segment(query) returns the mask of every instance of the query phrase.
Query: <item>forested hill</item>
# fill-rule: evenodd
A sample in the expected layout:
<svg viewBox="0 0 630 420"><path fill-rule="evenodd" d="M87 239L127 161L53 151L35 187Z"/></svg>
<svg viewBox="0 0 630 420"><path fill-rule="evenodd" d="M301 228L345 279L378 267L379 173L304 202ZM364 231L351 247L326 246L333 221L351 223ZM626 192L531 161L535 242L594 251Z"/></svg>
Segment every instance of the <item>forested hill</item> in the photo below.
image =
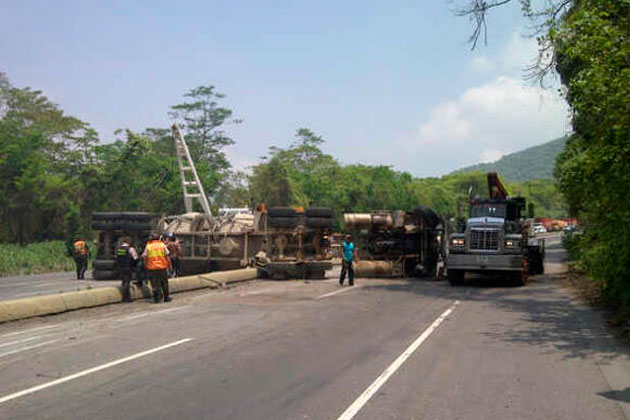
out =
<svg viewBox="0 0 630 420"><path fill-rule="evenodd" d="M455 173L464 173L476 171L486 172L491 171L497 171L506 182L519 182L528 181L534 179L552 179L556 156L563 151L566 142L566 138L562 137L521 151L506 155L497 161L489 163L482 163L474 165L455 171Z"/></svg>

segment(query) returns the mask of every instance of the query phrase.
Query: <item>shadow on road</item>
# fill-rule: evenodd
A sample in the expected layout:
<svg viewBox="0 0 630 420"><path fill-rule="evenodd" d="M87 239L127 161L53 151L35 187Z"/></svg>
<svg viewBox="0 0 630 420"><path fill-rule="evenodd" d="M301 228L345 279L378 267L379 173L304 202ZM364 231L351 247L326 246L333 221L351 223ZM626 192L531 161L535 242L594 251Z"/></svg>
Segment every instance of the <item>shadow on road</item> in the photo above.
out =
<svg viewBox="0 0 630 420"><path fill-rule="evenodd" d="M621 390L612 390L598 393L598 395L602 396L606 398L614 400L623 402L630 403L630 387L626 387L625 389Z"/></svg>
<svg viewBox="0 0 630 420"><path fill-rule="evenodd" d="M429 280L411 280L405 283L398 282L386 285L362 286L368 290L374 288L396 292L414 293L424 296L443 299L457 299L482 303L484 308L496 315L495 320L485 328L483 333L489 338L519 345L536 346L544 353L555 353L566 359L571 358L585 358L596 354L601 364L618 357L627 357L626 348L618 343L607 329L601 312L589 307L573 303L572 296L561 289L558 284L565 274L554 269L550 274L531 277L530 284L523 287L513 287L507 282L485 277L475 277L468 280L465 287L452 287L446 282L437 282ZM551 267L556 263L556 269L566 257L563 249L549 249L547 260Z"/></svg>

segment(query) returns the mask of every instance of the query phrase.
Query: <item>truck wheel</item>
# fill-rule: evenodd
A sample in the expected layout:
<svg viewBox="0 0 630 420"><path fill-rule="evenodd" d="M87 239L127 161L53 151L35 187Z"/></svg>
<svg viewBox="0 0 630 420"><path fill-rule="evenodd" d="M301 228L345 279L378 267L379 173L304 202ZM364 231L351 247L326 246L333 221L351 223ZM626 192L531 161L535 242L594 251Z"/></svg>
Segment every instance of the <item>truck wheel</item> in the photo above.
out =
<svg viewBox="0 0 630 420"><path fill-rule="evenodd" d="M329 208L317 207L310 207L305 210L305 214L307 218L313 217L322 218L332 218L334 217L333 210Z"/></svg>
<svg viewBox="0 0 630 420"><path fill-rule="evenodd" d="M91 226L93 230L99 230L106 231L117 230L118 228L118 223L116 222L100 221L93 221Z"/></svg>
<svg viewBox="0 0 630 420"><path fill-rule="evenodd" d="M332 228L334 225L334 219L322 217L308 217L307 215L306 222L306 226L316 228Z"/></svg>
<svg viewBox="0 0 630 420"><path fill-rule="evenodd" d="M514 286L519 287L525 286L528 282L528 275L526 270L522 270L511 275L511 281Z"/></svg>
<svg viewBox="0 0 630 420"><path fill-rule="evenodd" d="M414 258L404 259L404 275L407 277L411 278L420 277L421 273L418 272L417 267L418 264L417 259Z"/></svg>
<svg viewBox="0 0 630 420"><path fill-rule="evenodd" d="M453 286L457 286L462 285L464 280L465 272L461 270L457 270L449 269L447 272L448 279L451 285Z"/></svg>
<svg viewBox="0 0 630 420"><path fill-rule="evenodd" d="M93 260L92 265L94 270L98 270L111 271L115 269L116 261L114 260L94 259L96 260Z"/></svg>
<svg viewBox="0 0 630 420"><path fill-rule="evenodd" d="M125 221L119 224L119 228L122 230L151 230L155 226L149 222L129 221Z"/></svg>
<svg viewBox="0 0 630 420"><path fill-rule="evenodd" d="M277 217L296 217L296 212L294 208L290 207L270 207L268 210L268 217L272 218Z"/></svg>
<svg viewBox="0 0 630 420"><path fill-rule="evenodd" d="M297 218L295 217L269 217L268 222L270 227L276 227L293 228L297 226L298 222Z"/></svg>
<svg viewBox="0 0 630 420"><path fill-rule="evenodd" d="M148 221L155 216L151 213L145 212L96 212L92 214L92 220L97 221L124 220Z"/></svg>
<svg viewBox="0 0 630 420"><path fill-rule="evenodd" d="M111 270L93 270L92 275L94 280L109 280L116 279L116 275L115 271Z"/></svg>

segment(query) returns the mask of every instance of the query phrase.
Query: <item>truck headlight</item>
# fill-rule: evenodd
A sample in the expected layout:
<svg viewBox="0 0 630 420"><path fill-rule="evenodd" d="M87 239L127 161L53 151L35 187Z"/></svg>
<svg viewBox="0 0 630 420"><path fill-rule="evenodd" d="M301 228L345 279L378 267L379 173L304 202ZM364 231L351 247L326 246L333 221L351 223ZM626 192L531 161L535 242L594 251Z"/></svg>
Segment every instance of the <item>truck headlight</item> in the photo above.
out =
<svg viewBox="0 0 630 420"><path fill-rule="evenodd" d="M456 246L464 246L466 240L458 238L455 238L451 240L451 245Z"/></svg>
<svg viewBox="0 0 630 420"><path fill-rule="evenodd" d="M505 246L509 248L512 247L517 247L519 246L519 242L515 240L506 240L505 242Z"/></svg>

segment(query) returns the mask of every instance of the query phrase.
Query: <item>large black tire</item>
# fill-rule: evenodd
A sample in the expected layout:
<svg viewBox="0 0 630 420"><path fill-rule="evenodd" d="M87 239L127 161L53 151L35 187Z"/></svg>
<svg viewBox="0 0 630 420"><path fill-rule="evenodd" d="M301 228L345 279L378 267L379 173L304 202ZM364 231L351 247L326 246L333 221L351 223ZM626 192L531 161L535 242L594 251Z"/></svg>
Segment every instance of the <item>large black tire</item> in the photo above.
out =
<svg viewBox="0 0 630 420"><path fill-rule="evenodd" d="M334 225L334 219L330 218L316 217L307 217L306 220L306 226L308 227L319 228L332 228Z"/></svg>
<svg viewBox="0 0 630 420"><path fill-rule="evenodd" d="M413 211L414 216L419 219L424 219L430 228L435 228L441 221L438 215L432 210L427 207L423 206L417 206Z"/></svg>
<svg viewBox="0 0 630 420"><path fill-rule="evenodd" d="M533 260L535 261L530 261L528 269L528 274L532 275L543 274L544 272L544 266L542 262L543 261L539 261Z"/></svg>
<svg viewBox="0 0 630 420"><path fill-rule="evenodd" d="M448 277L449 283L453 286L458 286L463 284L464 280L465 272L461 270L448 269L447 275Z"/></svg>
<svg viewBox="0 0 630 420"><path fill-rule="evenodd" d="M268 217L271 218L275 218L282 217L280 218L292 217L296 217L297 215L296 210L291 207L272 207L268 209Z"/></svg>
<svg viewBox="0 0 630 420"><path fill-rule="evenodd" d="M116 261L114 260L110 260L94 259L92 265L94 270L107 271L111 271L115 270L116 266Z"/></svg>
<svg viewBox="0 0 630 420"><path fill-rule="evenodd" d="M417 259L413 258L409 258L404 260L404 275L407 277L412 278L419 277L421 273L420 274L416 268L418 264L418 263Z"/></svg>
<svg viewBox="0 0 630 420"><path fill-rule="evenodd" d="M305 214L307 218L333 218L334 216L333 210L329 208L313 207L305 209Z"/></svg>
<svg viewBox="0 0 630 420"><path fill-rule="evenodd" d="M97 212L92 214L92 221L109 221L113 220L138 221L149 221L154 215L150 213L146 212Z"/></svg>
<svg viewBox="0 0 630 420"><path fill-rule="evenodd" d="M149 221L143 222L145 221L124 221L120 223L119 222L118 226L120 230L132 230L139 231L152 230L155 226Z"/></svg>
<svg viewBox="0 0 630 420"><path fill-rule="evenodd" d="M296 227L298 223L298 219L295 217L274 217L268 219L269 226L275 228L292 228Z"/></svg>
<svg viewBox="0 0 630 420"><path fill-rule="evenodd" d="M111 280L116 279L116 272L112 270L93 270L92 275L94 280Z"/></svg>
<svg viewBox="0 0 630 420"><path fill-rule="evenodd" d="M106 221L93 221L92 224L92 229L95 230L105 230L103 231L110 230L117 230L118 226L118 223L114 223Z"/></svg>
<svg viewBox="0 0 630 420"><path fill-rule="evenodd" d="M527 285L528 281L528 276L526 271L522 269L522 271L515 272L510 274L510 282L513 286L517 287L521 287Z"/></svg>
<svg viewBox="0 0 630 420"><path fill-rule="evenodd" d="M137 231L152 230L155 226L149 221L132 221L114 220L109 221L92 221L92 229L95 230L109 231L116 230L133 230Z"/></svg>

